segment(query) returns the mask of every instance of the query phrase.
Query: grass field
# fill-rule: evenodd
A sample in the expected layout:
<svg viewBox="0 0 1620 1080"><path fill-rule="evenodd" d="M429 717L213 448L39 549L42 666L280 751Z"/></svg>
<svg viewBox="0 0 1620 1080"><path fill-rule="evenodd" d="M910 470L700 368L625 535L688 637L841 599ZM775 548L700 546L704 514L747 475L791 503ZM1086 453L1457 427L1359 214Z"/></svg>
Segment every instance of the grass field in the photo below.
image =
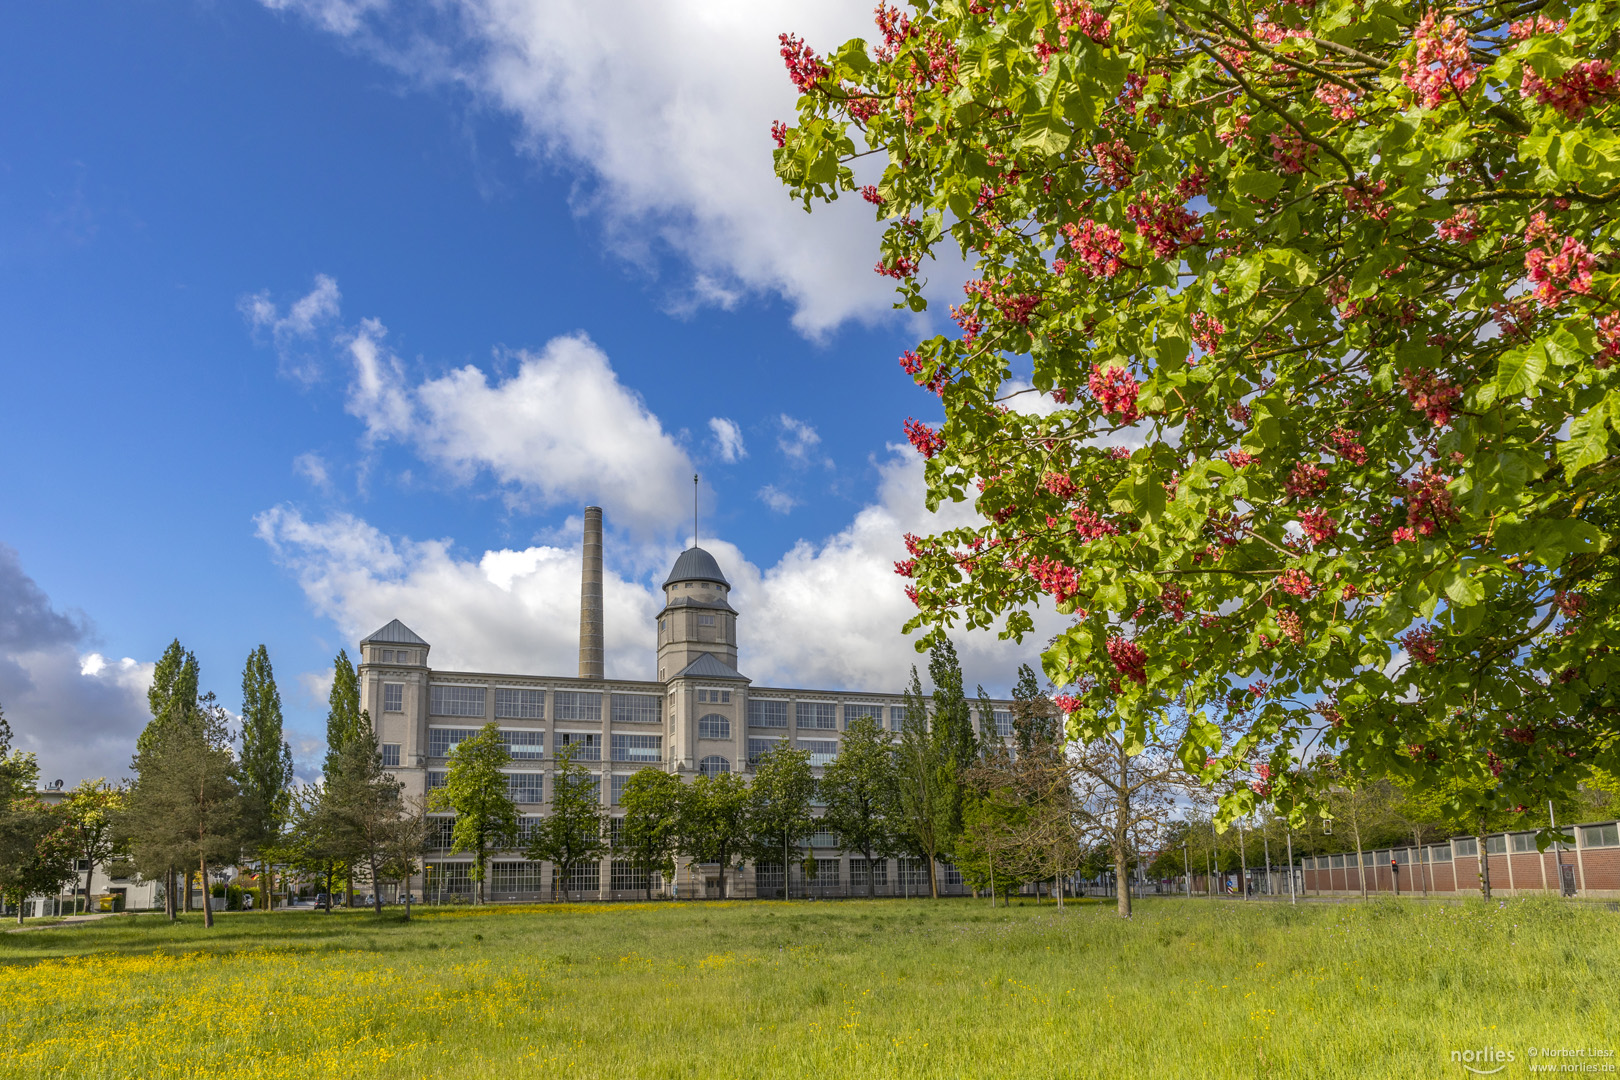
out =
<svg viewBox="0 0 1620 1080"><path fill-rule="evenodd" d="M1449 1052L1489 1044L1517 1053L1505 1076L1526 1075L1526 1047L1616 1047L1620 1042L1620 913L1551 902L1288 905L1174 900L1145 901L1128 924L1094 901L1057 911L1050 905L991 910L984 901L885 901L422 909L410 924L361 912L222 915L211 932L194 916L174 927L155 914L113 919L78 928L0 935L0 1075L7 1077L707 1077L1096 1077L1143 1073L1181 1078L1467 1076Z"/></svg>

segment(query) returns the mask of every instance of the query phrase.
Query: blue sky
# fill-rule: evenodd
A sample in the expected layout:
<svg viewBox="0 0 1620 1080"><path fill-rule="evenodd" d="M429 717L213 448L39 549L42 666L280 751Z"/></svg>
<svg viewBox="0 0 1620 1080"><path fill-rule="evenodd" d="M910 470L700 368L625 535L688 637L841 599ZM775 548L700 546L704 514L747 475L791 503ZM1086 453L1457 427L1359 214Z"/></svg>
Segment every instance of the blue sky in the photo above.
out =
<svg viewBox="0 0 1620 1080"><path fill-rule="evenodd" d="M5 435L0 454L0 601L19 612L0 633L0 705L51 776L124 770L146 667L175 635L200 656L205 684L235 708L242 660L261 640L270 646L301 760L319 755L322 682L336 648L397 614L435 643L434 660L473 668L569 672L577 604L577 508L598 501L609 520L609 675L650 676L653 586L689 535L690 471L704 474L704 538L739 582L744 672L771 684L898 686L912 657L898 630L909 609L889 568L904 530L926 528L916 455L898 448L904 418L938 411L894 361L928 327L889 311L889 283L874 274L876 227L857 199L806 219L770 175L768 122L791 117L792 93L775 54L775 33L798 28L824 47L867 29L870 3L623 3L464 0L432 6L377 0L124 0L6 6L0 24L0 313ZM966 642L970 675L1000 687L1035 649ZM808 620L833 612L828 634L809 634Z"/></svg>

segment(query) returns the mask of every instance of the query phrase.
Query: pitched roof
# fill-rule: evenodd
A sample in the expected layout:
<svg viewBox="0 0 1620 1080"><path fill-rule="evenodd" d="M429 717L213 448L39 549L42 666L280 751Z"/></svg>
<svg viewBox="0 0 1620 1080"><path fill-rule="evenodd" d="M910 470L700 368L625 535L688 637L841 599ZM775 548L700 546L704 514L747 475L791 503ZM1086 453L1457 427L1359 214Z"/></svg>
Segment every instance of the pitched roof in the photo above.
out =
<svg viewBox="0 0 1620 1080"><path fill-rule="evenodd" d="M707 551L699 547L693 547L681 552L663 586L682 581L707 581L729 586L729 582L722 573L715 558Z"/></svg>
<svg viewBox="0 0 1620 1080"><path fill-rule="evenodd" d="M676 674L674 678L693 677L740 680L746 682L750 680L710 653L704 653Z"/></svg>
<svg viewBox="0 0 1620 1080"><path fill-rule="evenodd" d="M362 644L376 642L380 643L416 645L426 646L430 644L416 634L396 618L381 628L362 640Z"/></svg>

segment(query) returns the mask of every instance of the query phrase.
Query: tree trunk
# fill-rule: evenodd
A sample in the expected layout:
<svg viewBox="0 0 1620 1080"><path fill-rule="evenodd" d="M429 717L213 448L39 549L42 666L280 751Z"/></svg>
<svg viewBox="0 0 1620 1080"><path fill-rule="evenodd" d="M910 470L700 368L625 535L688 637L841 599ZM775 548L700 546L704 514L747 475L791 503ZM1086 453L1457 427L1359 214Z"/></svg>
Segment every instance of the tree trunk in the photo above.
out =
<svg viewBox="0 0 1620 1080"><path fill-rule="evenodd" d="M325 909L327 914L331 914L333 909L333 894L332 892L335 876L334 868L329 864L327 869L326 876Z"/></svg>
<svg viewBox="0 0 1620 1080"><path fill-rule="evenodd" d="M1477 837L1479 872L1479 880L1482 897L1488 902L1491 898L1491 886L1486 835L1482 830Z"/></svg>
<svg viewBox="0 0 1620 1080"><path fill-rule="evenodd" d="M179 872L182 879L182 900L184 913L190 914L192 907L192 892L189 868L186 868Z"/></svg>
<svg viewBox="0 0 1620 1080"><path fill-rule="evenodd" d="M87 866L84 879L85 909L85 914L90 914L89 904L91 893L91 887L94 864L93 858L86 857Z"/></svg>
<svg viewBox="0 0 1620 1080"><path fill-rule="evenodd" d="M927 864L930 893L932 899L938 899L939 897L934 853L931 849L927 856Z"/></svg>
<svg viewBox="0 0 1620 1080"><path fill-rule="evenodd" d="M869 849L865 851L867 876L867 895L869 899L875 899L875 882L874 861L872 853Z"/></svg>
<svg viewBox="0 0 1620 1080"><path fill-rule="evenodd" d="M1130 760L1121 747L1120 752L1119 773L1113 843L1117 890L1116 911L1119 917L1126 919L1132 918L1130 888L1126 868L1129 824L1129 802L1130 798L1128 766Z"/></svg>
<svg viewBox="0 0 1620 1080"><path fill-rule="evenodd" d="M1356 848L1357 869L1361 895L1363 900L1367 900L1367 889L1365 871L1365 861L1363 853L1358 821L1353 817L1352 825Z"/></svg>
<svg viewBox="0 0 1620 1080"><path fill-rule="evenodd" d="M169 922L174 922L178 917L174 885L176 875L172 867L165 873L165 914Z"/></svg>
<svg viewBox="0 0 1620 1080"><path fill-rule="evenodd" d="M205 928L212 928L214 924L213 912L208 884L207 862L206 855L200 859L200 876L202 881L203 895L202 901L203 905L204 924Z"/></svg>
<svg viewBox="0 0 1620 1080"><path fill-rule="evenodd" d="M1427 899L1429 894L1429 888L1426 871L1427 867L1425 850L1421 842L1421 832L1415 828L1413 832L1415 848L1418 856L1418 867L1417 871L1424 898Z"/></svg>
<svg viewBox="0 0 1620 1080"><path fill-rule="evenodd" d="M261 859L260 867L259 896L259 902L262 910L269 912L272 908L271 898L272 892L270 864L268 859Z"/></svg>
<svg viewBox="0 0 1620 1080"><path fill-rule="evenodd" d="M375 858L374 856L368 860L373 885L374 907L375 914L382 915L381 883Z"/></svg>
<svg viewBox="0 0 1620 1080"><path fill-rule="evenodd" d="M994 865L993 854L987 852L990 875L990 886L989 890L993 910L996 906L996 895L994 877Z"/></svg>

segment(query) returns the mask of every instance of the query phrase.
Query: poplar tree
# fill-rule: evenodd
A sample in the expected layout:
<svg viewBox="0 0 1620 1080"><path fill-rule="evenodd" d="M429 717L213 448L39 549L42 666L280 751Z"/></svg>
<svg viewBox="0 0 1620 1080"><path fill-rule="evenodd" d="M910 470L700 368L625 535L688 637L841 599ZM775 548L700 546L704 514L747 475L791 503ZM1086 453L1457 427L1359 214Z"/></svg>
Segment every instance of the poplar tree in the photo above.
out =
<svg viewBox="0 0 1620 1080"><path fill-rule="evenodd" d="M371 727L369 713L361 708L358 675L345 650L340 649L334 660L334 675L329 697L329 710L327 718L327 745L326 767L329 771L339 759L345 746L363 730Z"/></svg>
<svg viewBox="0 0 1620 1080"><path fill-rule="evenodd" d="M449 758L445 786L429 793L429 810L452 810L456 814L451 835L451 853L471 852L476 858L470 877L478 885L477 900L483 903L485 872L489 853L512 846L517 833L518 815L503 768L510 763L510 755L495 724L487 723L476 735L457 744ZM347 662L340 652L339 660Z"/></svg>
<svg viewBox="0 0 1620 1080"><path fill-rule="evenodd" d="M903 696L905 718L896 755L897 771L896 798L898 809L898 838L907 851L926 862L931 897L938 897L936 862L944 846L951 808L947 793L947 765L939 743L930 729L926 701L917 670L913 666L910 685Z"/></svg>
<svg viewBox="0 0 1620 1080"><path fill-rule="evenodd" d="M269 910L272 890L270 879L271 857L269 853L287 819L293 770L291 750L284 738L281 700L265 645L261 644L247 658L242 677L242 749L237 769L247 803L249 844L259 856L260 909Z"/></svg>
<svg viewBox="0 0 1620 1080"><path fill-rule="evenodd" d="M965 814L970 795L964 774L975 765L980 753L980 741L974 730L971 708L965 693L961 668L954 647L948 638L941 636L930 650L929 672L934 688L931 733L942 767L939 782L944 815L940 824L940 851L950 858L963 831Z"/></svg>

